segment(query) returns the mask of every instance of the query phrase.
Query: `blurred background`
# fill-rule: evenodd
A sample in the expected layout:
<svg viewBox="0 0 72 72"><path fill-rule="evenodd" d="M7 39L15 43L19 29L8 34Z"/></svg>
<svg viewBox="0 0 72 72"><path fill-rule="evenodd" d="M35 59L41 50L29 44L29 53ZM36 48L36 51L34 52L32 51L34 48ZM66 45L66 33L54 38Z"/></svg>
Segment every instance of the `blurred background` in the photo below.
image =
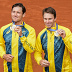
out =
<svg viewBox="0 0 72 72"><path fill-rule="evenodd" d="M56 10L57 15L57 19L56 22L60 25L64 26L70 29L72 33L72 23L71 25L72 21L72 0L0 0L0 27L1 27L9 23L11 23L12 19L11 18L11 8L13 4L21 2L19 3L23 3L23 4L26 8L26 15L23 19L23 21L24 21L31 26L35 28L36 32L37 36L39 32L45 27L43 22L42 11L43 9L51 6L52 7ZM32 53L32 57L33 67L34 72L42 72L42 67L38 65L37 64L34 59L34 53ZM0 58L0 72L1 72L5 71L3 69L3 59ZM71 59L72 61L72 56L70 53Z"/></svg>

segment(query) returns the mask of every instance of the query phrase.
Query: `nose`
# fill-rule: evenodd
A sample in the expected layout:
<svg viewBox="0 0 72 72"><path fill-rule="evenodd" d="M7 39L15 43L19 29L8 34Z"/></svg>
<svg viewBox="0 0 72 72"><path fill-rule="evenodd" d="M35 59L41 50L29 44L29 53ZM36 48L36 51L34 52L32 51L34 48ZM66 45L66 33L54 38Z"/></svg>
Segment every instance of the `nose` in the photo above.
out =
<svg viewBox="0 0 72 72"><path fill-rule="evenodd" d="M15 11L14 15L17 16L17 13Z"/></svg>
<svg viewBox="0 0 72 72"><path fill-rule="evenodd" d="M48 18L46 22L48 23L49 22Z"/></svg>

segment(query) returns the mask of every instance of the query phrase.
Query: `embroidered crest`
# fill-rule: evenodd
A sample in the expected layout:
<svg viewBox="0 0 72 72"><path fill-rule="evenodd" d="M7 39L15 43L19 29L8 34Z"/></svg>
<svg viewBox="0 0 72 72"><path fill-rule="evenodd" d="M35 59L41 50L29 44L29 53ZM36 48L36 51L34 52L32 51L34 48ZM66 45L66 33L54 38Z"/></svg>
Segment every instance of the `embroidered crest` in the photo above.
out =
<svg viewBox="0 0 72 72"><path fill-rule="evenodd" d="M6 34L10 33L10 31L9 29L6 33Z"/></svg>
<svg viewBox="0 0 72 72"><path fill-rule="evenodd" d="M46 33L43 38L43 40L46 36Z"/></svg>

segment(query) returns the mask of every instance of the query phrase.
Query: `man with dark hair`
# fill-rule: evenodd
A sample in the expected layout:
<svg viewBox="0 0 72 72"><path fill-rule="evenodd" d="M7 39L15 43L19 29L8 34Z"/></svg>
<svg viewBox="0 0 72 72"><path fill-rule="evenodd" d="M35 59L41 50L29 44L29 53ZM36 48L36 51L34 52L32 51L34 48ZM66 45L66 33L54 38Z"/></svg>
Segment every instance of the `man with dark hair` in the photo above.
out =
<svg viewBox="0 0 72 72"><path fill-rule="evenodd" d="M31 57L31 53L35 50L35 46L36 36L34 28L33 28L24 22L22 20L24 16L25 18L25 14L26 10L22 3L17 3L13 5L12 8L11 15L12 19L12 23L6 25L2 27L1 26L0 33L0 55L2 59L3 57L4 61L4 72L33 72L32 65Z"/></svg>
<svg viewBox="0 0 72 72"><path fill-rule="evenodd" d="M42 15L43 13L43 18L46 28L43 29L38 35L36 43L36 49L34 55L35 59L39 65L41 65L43 68L44 66L43 71L44 72L72 72L72 66L70 57L69 52L69 50L72 54L72 36L71 32L68 28L61 26L56 23L56 11L51 7L46 8L44 9ZM42 59L42 51L43 51L45 55L44 54L44 59Z"/></svg>
<svg viewBox="0 0 72 72"><path fill-rule="evenodd" d="M23 15L26 11L26 8L24 7L22 3L17 3L13 5L12 8L13 10L13 8L18 6L22 8Z"/></svg>

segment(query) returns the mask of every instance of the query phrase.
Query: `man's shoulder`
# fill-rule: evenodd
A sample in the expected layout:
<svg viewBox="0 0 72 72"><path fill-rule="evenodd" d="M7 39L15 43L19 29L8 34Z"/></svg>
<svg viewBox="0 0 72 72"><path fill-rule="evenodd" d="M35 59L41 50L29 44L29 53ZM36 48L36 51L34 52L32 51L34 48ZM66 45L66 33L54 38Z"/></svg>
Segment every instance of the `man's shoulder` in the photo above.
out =
<svg viewBox="0 0 72 72"><path fill-rule="evenodd" d="M24 27L29 30L35 30L33 27L25 23L25 26Z"/></svg>
<svg viewBox="0 0 72 72"><path fill-rule="evenodd" d="M10 26L12 23L9 23L9 24L2 26L1 29L3 29L3 30Z"/></svg>
<svg viewBox="0 0 72 72"><path fill-rule="evenodd" d="M60 25L58 25L59 29L70 30L68 28Z"/></svg>
<svg viewBox="0 0 72 72"><path fill-rule="evenodd" d="M43 30L39 32L38 36L40 36L45 32L48 30L45 28Z"/></svg>
<svg viewBox="0 0 72 72"><path fill-rule="evenodd" d="M1 29L3 31L11 25L13 23L9 23L9 24L2 26Z"/></svg>
<svg viewBox="0 0 72 72"><path fill-rule="evenodd" d="M62 29L66 31L70 29L69 28L59 25L58 26L59 28L57 29Z"/></svg>

